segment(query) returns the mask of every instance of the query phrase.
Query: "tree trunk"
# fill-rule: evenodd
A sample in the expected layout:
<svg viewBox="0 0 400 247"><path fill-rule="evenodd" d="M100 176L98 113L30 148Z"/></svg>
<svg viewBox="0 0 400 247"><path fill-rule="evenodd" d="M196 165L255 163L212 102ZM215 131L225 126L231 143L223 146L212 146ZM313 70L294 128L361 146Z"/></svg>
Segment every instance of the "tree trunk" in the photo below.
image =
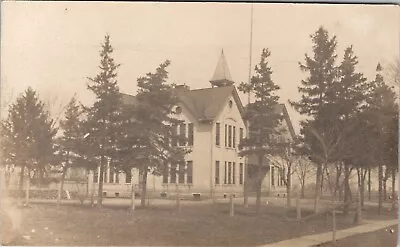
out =
<svg viewBox="0 0 400 247"><path fill-rule="evenodd" d="M146 202L147 184L147 178L148 170L147 166L145 166L142 171L141 188L141 206L144 207L146 206Z"/></svg>
<svg viewBox="0 0 400 247"><path fill-rule="evenodd" d="M389 169L386 165L385 173L383 179L383 201L387 201L387 181L389 177Z"/></svg>
<svg viewBox="0 0 400 247"><path fill-rule="evenodd" d="M369 168L368 171L368 200L371 201L371 168Z"/></svg>
<svg viewBox="0 0 400 247"><path fill-rule="evenodd" d="M317 164L316 178L315 193L314 211L316 213L318 213L318 206L320 194L321 184L322 168L322 164Z"/></svg>
<svg viewBox="0 0 400 247"><path fill-rule="evenodd" d="M366 170L364 170L362 174L361 181L360 189L361 191L360 190L361 205L361 209L365 208L364 207L365 195L365 179L368 171Z"/></svg>
<svg viewBox="0 0 400 247"><path fill-rule="evenodd" d="M130 210L133 211L135 210L135 185L131 180L131 205Z"/></svg>
<svg viewBox="0 0 400 247"><path fill-rule="evenodd" d="M382 184L383 176L383 168L381 164L379 164L378 169L378 212L381 213L382 207L382 188L383 182Z"/></svg>
<svg viewBox="0 0 400 247"><path fill-rule="evenodd" d="M392 168L392 209L394 210L396 206L396 205L397 198L395 190L396 174L396 169L394 168Z"/></svg>
<svg viewBox="0 0 400 247"><path fill-rule="evenodd" d="M86 193L85 198L88 198L89 194L89 173L86 169Z"/></svg>
<svg viewBox="0 0 400 247"><path fill-rule="evenodd" d="M319 189L320 197L324 196L323 195L324 179L324 174L323 169L322 167L320 178L320 191Z"/></svg>
<svg viewBox="0 0 400 247"><path fill-rule="evenodd" d="M385 179L383 179L383 201L387 201L387 180Z"/></svg>
<svg viewBox="0 0 400 247"><path fill-rule="evenodd" d="M93 182L92 185L91 200L91 206L94 207L95 206L94 203L95 189L95 184L97 184Z"/></svg>
<svg viewBox="0 0 400 247"><path fill-rule="evenodd" d="M260 214L261 204L261 180L260 178L258 182L257 180L257 184L256 199L256 214L258 215Z"/></svg>
<svg viewBox="0 0 400 247"><path fill-rule="evenodd" d="M356 213L354 223L357 224L361 224L362 219L361 204L361 181L359 181L359 183L357 193L358 191L357 205L356 209ZM358 177L360 178L359 180L361 179L361 176ZM360 175L362 175L361 173Z"/></svg>
<svg viewBox="0 0 400 247"><path fill-rule="evenodd" d="M344 199L343 196L343 186L344 188L343 184L345 183L341 183L339 187L338 193L338 197L339 201L342 201Z"/></svg>
<svg viewBox="0 0 400 247"><path fill-rule="evenodd" d="M297 195L296 206L296 210L297 220L300 221L301 219L301 213L300 198L298 193Z"/></svg>
<svg viewBox="0 0 400 247"><path fill-rule="evenodd" d="M305 198L305 178L302 182L301 180L301 197L304 198Z"/></svg>
<svg viewBox="0 0 400 247"><path fill-rule="evenodd" d="M289 165L287 170L286 179L286 184L287 200L287 208L290 209L292 207L291 202L291 166Z"/></svg>
<svg viewBox="0 0 400 247"><path fill-rule="evenodd" d="M362 181L361 185L360 186L360 201L361 209L365 208L364 207L365 195L365 186L364 182L366 181Z"/></svg>
<svg viewBox="0 0 400 247"><path fill-rule="evenodd" d="M249 187L248 174L248 168L249 164L245 164L244 167L244 173L245 177L243 187L244 204L244 207L247 208L248 208L248 192L249 188L247 187Z"/></svg>
<svg viewBox="0 0 400 247"><path fill-rule="evenodd" d="M357 208L359 203L360 204L360 208L362 209L364 205L364 186L366 174L367 171L362 168L357 168L358 188L357 193L358 197L357 202ZM358 211L358 208L357 209Z"/></svg>
<svg viewBox="0 0 400 247"><path fill-rule="evenodd" d="M29 205L29 199L30 183L30 169L28 169L28 174L26 182L26 187L25 200L25 204L28 205Z"/></svg>
<svg viewBox="0 0 400 247"><path fill-rule="evenodd" d="M340 166L341 167L336 166L336 170L335 185L334 191L335 195L340 191L340 178L342 171L342 167Z"/></svg>
<svg viewBox="0 0 400 247"><path fill-rule="evenodd" d="M20 177L19 186L19 198L22 198L23 197L24 177L25 170L25 166L22 166L21 169Z"/></svg>
<svg viewBox="0 0 400 247"><path fill-rule="evenodd" d="M261 174L262 164L262 158L263 158L260 154L259 159L258 169L257 180L257 184L256 201L256 214L258 215L260 214L261 204L261 192L262 178Z"/></svg>
<svg viewBox="0 0 400 247"><path fill-rule="evenodd" d="M334 246L336 243L336 220L335 203L335 197L333 194L331 203L332 205L332 242Z"/></svg>
<svg viewBox="0 0 400 247"><path fill-rule="evenodd" d="M349 213L350 193L349 178L350 174L350 170L349 166L347 162L345 162L344 165L344 170L345 174L344 179L344 200L343 213L344 215L348 215Z"/></svg>
<svg viewBox="0 0 400 247"><path fill-rule="evenodd" d="M179 185L180 184L176 183L176 205L177 211L179 214L181 207L181 199Z"/></svg>
<svg viewBox="0 0 400 247"><path fill-rule="evenodd" d="M102 207L103 197L103 182L104 178L105 162L105 158L102 154L100 164L99 178L98 185L98 192L97 207Z"/></svg>
<svg viewBox="0 0 400 247"><path fill-rule="evenodd" d="M63 168L63 172L61 177L59 189L58 194L57 202L57 206L60 206L62 198L64 183L67 169L65 168Z"/></svg>
<svg viewBox="0 0 400 247"><path fill-rule="evenodd" d="M40 167L39 172L38 187L40 188L42 187L42 183L44 178L44 171L42 167L41 169Z"/></svg>

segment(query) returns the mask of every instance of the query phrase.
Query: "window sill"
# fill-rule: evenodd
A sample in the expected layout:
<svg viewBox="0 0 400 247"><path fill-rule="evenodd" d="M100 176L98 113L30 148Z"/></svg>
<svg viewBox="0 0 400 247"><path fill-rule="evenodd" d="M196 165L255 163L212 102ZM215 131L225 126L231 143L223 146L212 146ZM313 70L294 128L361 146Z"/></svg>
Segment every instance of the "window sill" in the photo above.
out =
<svg viewBox="0 0 400 247"><path fill-rule="evenodd" d="M215 184L215 187L233 187L241 184Z"/></svg>
<svg viewBox="0 0 400 247"><path fill-rule="evenodd" d="M165 187L176 187L177 184L173 183L163 183L162 186ZM181 183L177 185L180 187L193 187L193 184L188 184Z"/></svg>
<svg viewBox="0 0 400 247"><path fill-rule="evenodd" d="M234 147L225 147L225 149L231 150L235 150L236 152L236 148Z"/></svg>

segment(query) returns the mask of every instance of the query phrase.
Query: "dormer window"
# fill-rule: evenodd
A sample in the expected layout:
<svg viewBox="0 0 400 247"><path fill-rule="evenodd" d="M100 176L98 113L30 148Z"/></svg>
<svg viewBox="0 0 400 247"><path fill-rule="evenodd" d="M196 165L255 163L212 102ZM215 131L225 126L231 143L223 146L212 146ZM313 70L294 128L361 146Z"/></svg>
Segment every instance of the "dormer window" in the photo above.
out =
<svg viewBox="0 0 400 247"><path fill-rule="evenodd" d="M232 108L233 103L231 99L229 102L229 108Z"/></svg>
<svg viewBox="0 0 400 247"><path fill-rule="evenodd" d="M182 112L182 108L179 106L178 105L175 109L175 113L177 114L181 114Z"/></svg>

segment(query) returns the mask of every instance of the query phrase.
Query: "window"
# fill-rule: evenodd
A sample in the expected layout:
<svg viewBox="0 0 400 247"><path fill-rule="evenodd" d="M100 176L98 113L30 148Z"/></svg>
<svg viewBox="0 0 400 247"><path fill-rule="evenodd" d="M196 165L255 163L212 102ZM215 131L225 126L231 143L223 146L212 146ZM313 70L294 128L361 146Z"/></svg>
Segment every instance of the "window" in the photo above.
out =
<svg viewBox="0 0 400 247"><path fill-rule="evenodd" d="M193 161L187 161L187 184L193 184Z"/></svg>
<svg viewBox="0 0 400 247"><path fill-rule="evenodd" d="M281 186L285 184L286 180L285 182L286 179L285 176L286 172L286 169L284 168L282 168L280 169L281 173L281 180L280 178L281 182L280 184Z"/></svg>
<svg viewBox="0 0 400 247"><path fill-rule="evenodd" d="M228 184L231 184L232 172L232 163L230 162L228 162Z"/></svg>
<svg viewBox="0 0 400 247"><path fill-rule="evenodd" d="M224 184L227 184L227 163L225 160L224 173Z"/></svg>
<svg viewBox="0 0 400 247"><path fill-rule="evenodd" d="M233 148L237 147L236 146L236 143L235 145L236 141L236 129L234 125L233 128Z"/></svg>
<svg viewBox="0 0 400 247"><path fill-rule="evenodd" d="M178 105L175 109L175 113L178 114L180 114L182 111L181 107L179 106Z"/></svg>
<svg viewBox="0 0 400 247"><path fill-rule="evenodd" d="M273 166L271 168L271 185L274 186L275 184L275 177L274 170L275 170Z"/></svg>
<svg viewBox="0 0 400 247"><path fill-rule="evenodd" d="M185 174L185 164L186 163L182 162L179 164L179 168L178 175L179 173L178 180L178 181L180 184L184 184L185 180L184 182Z"/></svg>
<svg viewBox="0 0 400 247"><path fill-rule="evenodd" d="M216 161L215 166L215 184L220 184L220 174L219 176L220 170L219 165L220 165L219 161Z"/></svg>
<svg viewBox="0 0 400 247"><path fill-rule="evenodd" d="M166 184L168 183L169 173L169 167L167 164L164 168L163 173L163 183Z"/></svg>
<svg viewBox="0 0 400 247"><path fill-rule="evenodd" d="M120 171L116 172L116 176L115 183L119 184L119 178L120 172L118 172Z"/></svg>
<svg viewBox="0 0 400 247"><path fill-rule="evenodd" d="M187 124L184 123L180 124L179 138L180 140L178 145L181 146L185 146L186 144L186 125Z"/></svg>
<svg viewBox="0 0 400 247"><path fill-rule="evenodd" d="M131 183L132 177L131 171L129 170L130 171L126 171L125 174L126 174L125 179L125 183Z"/></svg>
<svg viewBox="0 0 400 247"><path fill-rule="evenodd" d="M93 179L93 183L98 183L99 179L99 176L98 169L94 169L93 173L94 171Z"/></svg>
<svg viewBox="0 0 400 247"><path fill-rule="evenodd" d="M220 123L216 123L216 145L219 146L220 144Z"/></svg>
<svg viewBox="0 0 400 247"><path fill-rule="evenodd" d="M243 163L240 163L239 168L239 184L243 184L243 182L244 168Z"/></svg>
<svg viewBox="0 0 400 247"><path fill-rule="evenodd" d="M228 129L229 127L228 134L228 147L232 147L232 127L230 124L229 126Z"/></svg>
<svg viewBox="0 0 400 247"><path fill-rule="evenodd" d="M109 183L114 183L114 174L115 174L113 170L113 168L110 169L110 174Z"/></svg>
<svg viewBox="0 0 400 247"><path fill-rule="evenodd" d="M232 164L232 184L235 184L236 180L235 182L236 178L236 165L234 161Z"/></svg>
<svg viewBox="0 0 400 247"><path fill-rule="evenodd" d="M176 183L176 174L177 166L178 165L175 164L171 165L170 174L170 183Z"/></svg>
<svg viewBox="0 0 400 247"><path fill-rule="evenodd" d="M104 183L108 183L107 177L108 173L107 174L107 170L106 168L103 174L103 181Z"/></svg>
<svg viewBox="0 0 400 247"><path fill-rule="evenodd" d="M172 146L177 146L177 132L178 126L177 124L173 124L172 129Z"/></svg>
<svg viewBox="0 0 400 247"><path fill-rule="evenodd" d="M225 123L225 147L227 147L227 126Z"/></svg>
<svg viewBox="0 0 400 247"><path fill-rule="evenodd" d="M244 135L243 130L243 128L240 128L239 131L239 145L240 143L243 139L244 138L243 133Z"/></svg>
<svg viewBox="0 0 400 247"><path fill-rule="evenodd" d="M280 183L281 180L280 175L280 170L281 169L277 168L277 186L278 186L282 185Z"/></svg>
<svg viewBox="0 0 400 247"><path fill-rule="evenodd" d="M193 123L189 123L188 126L188 144L189 146L193 146L194 142L194 125Z"/></svg>

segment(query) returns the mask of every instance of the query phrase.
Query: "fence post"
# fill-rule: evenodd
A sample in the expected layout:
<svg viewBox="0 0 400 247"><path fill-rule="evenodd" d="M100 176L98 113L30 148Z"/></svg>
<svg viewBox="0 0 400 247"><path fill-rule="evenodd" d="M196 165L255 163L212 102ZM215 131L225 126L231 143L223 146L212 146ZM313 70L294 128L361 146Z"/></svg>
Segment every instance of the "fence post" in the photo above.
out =
<svg viewBox="0 0 400 247"><path fill-rule="evenodd" d="M233 197L233 193L231 193L230 196L230 217L233 217L234 215L234 208Z"/></svg>
<svg viewBox="0 0 400 247"><path fill-rule="evenodd" d="M297 220L300 221L301 219L301 211L300 200L300 196L298 192L297 194L296 206L297 210Z"/></svg>

